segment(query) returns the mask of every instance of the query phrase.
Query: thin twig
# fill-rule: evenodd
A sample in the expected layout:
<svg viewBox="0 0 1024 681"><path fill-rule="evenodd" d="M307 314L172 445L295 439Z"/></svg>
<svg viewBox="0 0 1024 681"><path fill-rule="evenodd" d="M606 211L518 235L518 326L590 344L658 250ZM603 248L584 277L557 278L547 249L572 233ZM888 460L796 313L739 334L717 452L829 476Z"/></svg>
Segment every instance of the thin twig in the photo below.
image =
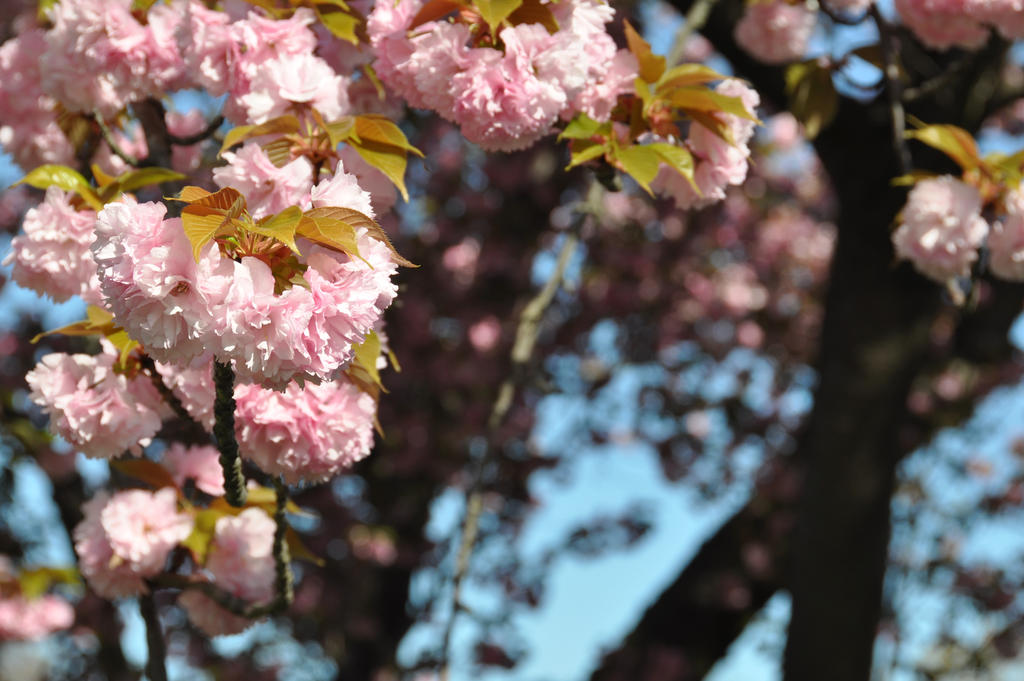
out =
<svg viewBox="0 0 1024 681"><path fill-rule="evenodd" d="M191 135L181 137L168 132L167 137L168 141L172 144L180 146L189 146L205 140L211 137L220 127L224 123L224 119L223 115L219 115L209 123L206 128L199 132Z"/></svg>
<svg viewBox="0 0 1024 681"><path fill-rule="evenodd" d="M567 267L579 244L579 231L586 216L594 212L594 207L600 194L600 183L593 181L584 205L577 207L577 216L572 229L565 234L554 270L542 288L525 306L520 314L514 343L511 352L512 367L499 389L487 423L490 441L502 424L512 405L517 388L522 382L540 332L540 324L546 311L562 284ZM465 609L461 601L461 591L477 536L483 504L483 476L491 446L489 441L487 450L476 458L467 497L466 510L461 531L461 539L452 582L451 613L443 635L440 653L440 681L449 681L451 639L457 615Z"/></svg>
<svg viewBox="0 0 1024 681"><path fill-rule="evenodd" d="M897 37L893 31L892 26L884 18L876 5L871 5L870 13L876 23L881 39L884 64L883 74L886 82L886 90L890 108L893 150L896 154L901 174L909 173L912 163L909 149L905 136L906 119L902 101L902 86L898 61L899 46Z"/></svg>
<svg viewBox="0 0 1024 681"><path fill-rule="evenodd" d="M871 14L867 11L858 17L853 17L837 12L830 7L826 1L819 0L818 4L818 8L835 23L840 25L853 26L860 24Z"/></svg>
<svg viewBox="0 0 1024 681"><path fill-rule="evenodd" d="M148 647L148 656L144 671L149 681L167 681L166 662L166 647L157 609L152 592L140 595L138 600L141 614L146 626L146 635Z"/></svg>
<svg viewBox="0 0 1024 681"><path fill-rule="evenodd" d="M704 26L717 0L697 0L690 8L687 13L683 25L676 34L672 47L667 57L667 67L675 66L681 62L685 51L686 45L690 37Z"/></svg>
<svg viewBox="0 0 1024 681"><path fill-rule="evenodd" d="M124 151L120 146L114 137L112 132L99 112L94 112L93 118L99 127L103 138L112 152L128 165L134 167L140 167L142 161Z"/></svg>
<svg viewBox="0 0 1024 681"><path fill-rule="evenodd" d="M161 396L177 417L189 422L201 428L203 427L191 416L178 396L167 386L155 364L155 361L148 355L143 355L140 361L141 366L143 370L150 378L152 383Z"/></svg>
<svg viewBox="0 0 1024 681"><path fill-rule="evenodd" d="M225 497L230 505L240 507L244 505L247 497L245 482L234 426L236 404L234 397L235 374L230 364L214 361L214 380L216 391L214 410L215 419L214 428L214 438L220 454L219 460L223 470Z"/></svg>

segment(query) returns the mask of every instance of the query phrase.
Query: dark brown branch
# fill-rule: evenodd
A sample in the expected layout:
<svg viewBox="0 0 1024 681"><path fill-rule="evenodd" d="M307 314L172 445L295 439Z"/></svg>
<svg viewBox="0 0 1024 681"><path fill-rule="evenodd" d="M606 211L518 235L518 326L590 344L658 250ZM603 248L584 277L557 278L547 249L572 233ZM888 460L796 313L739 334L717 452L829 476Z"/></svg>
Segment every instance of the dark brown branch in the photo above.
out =
<svg viewBox="0 0 1024 681"><path fill-rule="evenodd" d="M234 397L235 376L230 364L215 361L213 373L216 392L214 407L215 422L214 427L214 438L220 454L219 460L223 470L225 497L229 504L238 507L244 506L247 496L239 449L234 426L236 405Z"/></svg>
<svg viewBox="0 0 1024 681"><path fill-rule="evenodd" d="M152 592L139 596L138 600L141 614L146 626L146 635L148 647L148 656L144 671L149 681L167 681L166 660L166 645L157 609Z"/></svg>

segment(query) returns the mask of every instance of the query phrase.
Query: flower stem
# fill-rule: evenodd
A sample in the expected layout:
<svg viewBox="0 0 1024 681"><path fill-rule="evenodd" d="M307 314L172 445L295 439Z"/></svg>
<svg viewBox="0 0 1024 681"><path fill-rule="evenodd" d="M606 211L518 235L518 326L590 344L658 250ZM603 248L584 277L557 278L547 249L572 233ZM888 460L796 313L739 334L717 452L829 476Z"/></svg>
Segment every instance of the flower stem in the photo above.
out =
<svg viewBox="0 0 1024 681"><path fill-rule="evenodd" d="M214 366L214 379L216 390L214 409L215 420L214 429L214 438L220 453L219 460L223 470L224 478L225 497L230 505L240 507L245 504L247 496L238 443L235 436L234 423L236 404L233 394L235 377L231 365L215 361Z"/></svg>

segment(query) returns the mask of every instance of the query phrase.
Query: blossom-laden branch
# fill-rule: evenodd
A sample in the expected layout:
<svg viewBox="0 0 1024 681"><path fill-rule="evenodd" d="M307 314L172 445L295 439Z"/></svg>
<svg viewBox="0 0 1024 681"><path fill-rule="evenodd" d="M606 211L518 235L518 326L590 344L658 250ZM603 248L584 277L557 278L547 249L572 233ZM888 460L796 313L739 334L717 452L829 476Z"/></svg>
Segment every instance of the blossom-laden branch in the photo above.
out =
<svg viewBox="0 0 1024 681"><path fill-rule="evenodd" d="M565 234L554 269L542 288L525 306L520 314L514 343L510 354L512 363L509 373L500 386L489 416L487 425L490 441L503 423L512 405L517 390L522 384L540 332L540 326L543 316L563 283L567 268L579 245L579 232L586 217L595 213L601 191L601 184L595 180L591 185L586 198L577 208L577 214L571 229ZM476 458L466 502L466 511L461 530L461 538L452 580L451 613L443 635L440 653L440 680L447 681L449 677L451 639L457 615L464 609L461 599L462 586L469 569L469 564L478 533L479 521L483 508L483 477L493 443L488 442L488 449Z"/></svg>
<svg viewBox="0 0 1024 681"><path fill-rule="evenodd" d="M214 380L216 393L214 407L215 422L214 427L214 439L220 454L220 463L223 468L225 496L229 504L236 507L244 506L246 498L245 480L237 440L235 436L235 418L236 402L234 398L235 376L230 364L218 362L214 362Z"/></svg>

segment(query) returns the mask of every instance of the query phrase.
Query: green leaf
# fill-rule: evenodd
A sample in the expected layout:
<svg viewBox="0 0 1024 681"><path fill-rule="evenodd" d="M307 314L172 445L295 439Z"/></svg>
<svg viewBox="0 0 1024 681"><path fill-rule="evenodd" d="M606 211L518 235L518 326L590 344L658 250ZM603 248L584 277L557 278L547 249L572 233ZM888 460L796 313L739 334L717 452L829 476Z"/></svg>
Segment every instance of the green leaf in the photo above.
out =
<svg viewBox="0 0 1024 681"><path fill-rule="evenodd" d="M790 65L787 69L785 75L787 94L789 98L789 109L797 119L803 124L807 138L812 140L834 119L838 109L838 95L834 86L830 69L821 67L815 59Z"/></svg>
<svg viewBox="0 0 1024 681"><path fill-rule="evenodd" d="M653 150L662 161L685 177L700 196L701 193L694 179L694 161L691 152L686 148L666 143L654 143L645 146Z"/></svg>
<svg viewBox="0 0 1024 681"><path fill-rule="evenodd" d="M502 23L523 4L523 0L474 0L473 4L479 10L481 17L487 24L491 31L491 36L496 37Z"/></svg>
<svg viewBox="0 0 1024 681"><path fill-rule="evenodd" d="M381 345L380 340L376 333L371 330L367 335L363 343L353 347L354 351L354 356L353 363L361 368L376 386L383 389L377 364L377 360L381 353Z"/></svg>
<svg viewBox="0 0 1024 681"><path fill-rule="evenodd" d="M117 177L116 181L120 183L122 192L129 192L141 187L168 182L173 182L185 179L185 175L170 169L154 167L143 168L130 170Z"/></svg>
<svg viewBox="0 0 1024 681"><path fill-rule="evenodd" d="M630 50L636 58L639 66L639 72L640 78L649 83L656 83L665 71L666 65L665 58L654 54L650 46L631 25L627 20L624 24L627 43Z"/></svg>
<svg viewBox="0 0 1024 681"><path fill-rule="evenodd" d="M409 142L399 126L385 116L372 114L355 116L354 129L361 143L370 142L393 146L414 154L422 158L424 154Z"/></svg>
<svg viewBox="0 0 1024 681"><path fill-rule="evenodd" d="M198 511L194 517L193 529L191 533L182 543L193 555L195 562L200 565L204 564L209 551L210 546L215 535L216 521L228 514L219 509L210 508Z"/></svg>
<svg viewBox="0 0 1024 681"><path fill-rule="evenodd" d="M720 117L704 111L691 110L686 113L695 123L698 123L729 144L735 146L736 142L729 124Z"/></svg>
<svg viewBox="0 0 1024 681"><path fill-rule="evenodd" d="M184 230L187 237L192 245L193 253L196 262L199 262L202 250L206 245L217 237L222 229L231 224L231 218L219 211L202 213L192 210L188 206L182 213L181 217Z"/></svg>
<svg viewBox="0 0 1024 681"><path fill-rule="evenodd" d="M277 138L261 145L261 147L268 157L272 164L279 168L283 167L292 161L292 150L293 142L286 138Z"/></svg>
<svg viewBox="0 0 1024 681"><path fill-rule="evenodd" d="M332 149L337 147L340 143L346 141L355 130L355 118L351 116L345 116L343 118L323 124L323 127L328 135Z"/></svg>
<svg viewBox="0 0 1024 681"><path fill-rule="evenodd" d="M15 185L24 183L39 189L45 189L51 186L56 186L68 192L75 192L95 210L101 210L104 205L95 191L81 174L74 169L61 165L46 164L35 168L18 181Z"/></svg>
<svg viewBox="0 0 1024 681"><path fill-rule="evenodd" d="M604 127L608 125L595 120L591 118L585 113L578 113L568 124L558 137L558 141L565 139L589 139L600 131Z"/></svg>
<svg viewBox="0 0 1024 681"><path fill-rule="evenodd" d="M404 176L407 165L406 153L400 149L393 146L370 142L357 142L350 140L350 144L364 161L381 171L398 189L404 200L408 202L408 193L404 181Z"/></svg>
<svg viewBox="0 0 1024 681"><path fill-rule="evenodd" d="M893 186L912 186L921 180L936 177L936 173L930 171L916 170L909 173L893 178L889 183Z"/></svg>
<svg viewBox="0 0 1024 681"><path fill-rule="evenodd" d="M676 66L664 72L656 83L656 93L661 96L673 88L704 84L724 79L726 77L703 64L689 63Z"/></svg>
<svg viewBox="0 0 1024 681"><path fill-rule="evenodd" d="M125 475L138 480L155 489L170 487L177 489L177 485L169 471L161 465L147 459L130 459L128 460L116 460L110 461L110 467Z"/></svg>
<svg viewBox="0 0 1024 681"><path fill-rule="evenodd" d="M21 593L25 598L30 600L40 597L54 584L66 584L78 586L81 582L78 571L72 567L59 568L46 566L21 571L17 577Z"/></svg>
<svg viewBox="0 0 1024 681"><path fill-rule="evenodd" d="M346 11L333 10L329 11L322 11L319 4L316 7L316 13L320 21L333 35L354 45L359 45L359 40L356 31L361 22L359 18Z"/></svg>
<svg viewBox="0 0 1024 681"><path fill-rule="evenodd" d="M342 220L325 217L315 218L307 215L298 224L296 234L321 245L341 251L354 257L363 259L358 250L356 229L350 224Z"/></svg>
<svg viewBox="0 0 1024 681"><path fill-rule="evenodd" d="M610 148L608 144L592 143L577 150L577 144L574 144L571 149L570 162L564 170L569 170L569 169L600 157L606 154Z"/></svg>
<svg viewBox="0 0 1024 681"><path fill-rule="evenodd" d="M220 153L251 137L273 134L291 134L300 131L300 123L294 115L285 115L257 125L238 126L229 130L225 136Z"/></svg>
<svg viewBox="0 0 1024 681"><path fill-rule="evenodd" d="M49 331L38 334L31 340L32 344L38 342L41 338L51 335L57 334L73 336L109 335L123 330L113 322L113 315L102 308L94 305L88 305L86 312L86 319Z"/></svg>
<svg viewBox="0 0 1024 681"><path fill-rule="evenodd" d="M415 268L419 266L400 255L391 242L387 234L376 222L366 215L352 209L339 207L324 207L305 212L306 217L316 220L329 219L339 220L346 223L356 229L362 228L367 230L369 236L385 244L391 252L393 261L400 266Z"/></svg>
<svg viewBox="0 0 1024 681"><path fill-rule="evenodd" d="M415 29L421 25L428 22L440 19L458 10L464 3L451 0L430 0L424 4L413 18L409 27L410 31Z"/></svg>
<svg viewBox="0 0 1024 681"><path fill-rule="evenodd" d="M951 158L965 170L971 170L981 165L981 158L975 141L972 135L964 129L951 125L922 125L919 129L905 131L905 137L912 139L916 139L944 153Z"/></svg>
<svg viewBox="0 0 1024 681"><path fill-rule="evenodd" d="M688 114L692 111L711 113L726 113L759 123L761 123L754 113L748 110L741 97L721 94L702 86L676 88L668 96L668 101L674 106L682 110Z"/></svg>
<svg viewBox="0 0 1024 681"><path fill-rule="evenodd" d="M619 149L616 153L616 159L620 168L634 179L648 193L653 195L650 184L658 173L661 157L657 151L651 148L652 144L642 146L633 146Z"/></svg>
<svg viewBox="0 0 1024 681"><path fill-rule="evenodd" d="M303 218L302 210L296 206L292 206L277 214L263 219L247 229L253 232L276 239L287 245L294 253L299 254L299 250L295 242L296 230Z"/></svg>

